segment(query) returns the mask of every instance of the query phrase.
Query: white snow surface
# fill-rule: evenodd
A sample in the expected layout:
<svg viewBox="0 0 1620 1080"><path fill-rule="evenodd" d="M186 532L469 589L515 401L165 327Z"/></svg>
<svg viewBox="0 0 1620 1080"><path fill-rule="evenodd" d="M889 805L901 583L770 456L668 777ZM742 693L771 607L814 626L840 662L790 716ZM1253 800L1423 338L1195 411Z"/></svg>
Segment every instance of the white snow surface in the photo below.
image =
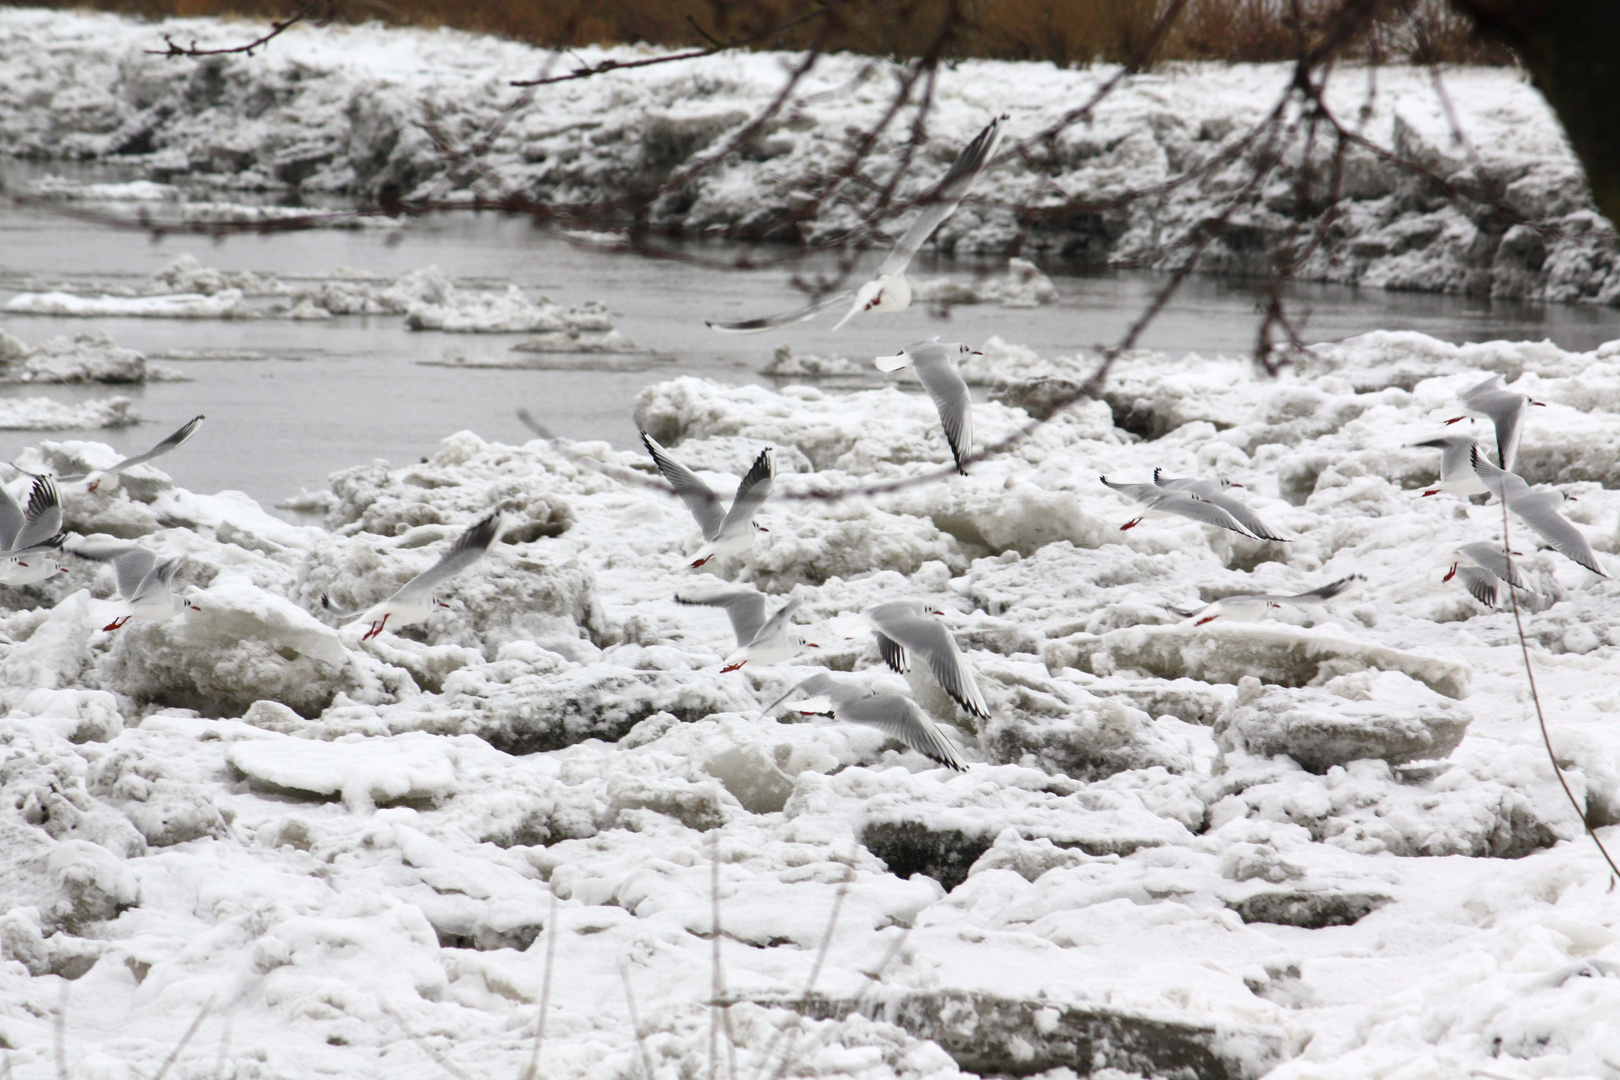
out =
<svg viewBox="0 0 1620 1080"><path fill-rule="evenodd" d="M638 448L493 444L461 431L424 464L367 463L333 476L325 528L287 524L238 493L192 494L149 467L65 503L70 528L138 539L161 556L190 555L176 584L197 611L108 633L96 613L112 570L77 561L50 583L0 591L0 1031L14 1076L53 1078L57 1007L71 1077L153 1076L203 1006L211 1008L174 1075L213 1075L228 1020L233 1075L442 1077L428 1049L468 1074L515 1077L530 1054L550 932L557 956L541 1068L553 1077L639 1077L644 1049L665 1080L707 1070L716 853L723 973L742 1075L774 1053L789 1076L912 1077L1096 1067L1098 1076L1181 1074L1286 1077L1608 1075L1620 1040L1620 898L1555 781L1529 706L1511 613L1486 611L1443 574L1457 544L1501 536L1498 508L1418 493L1437 474L1438 452L1407 448L1454 413L1454 393L1495 371L1548 406L1528 417L1519 456L1527 475L1579 495L1565 510L1612 569L1620 569L1620 348L1573 355L1544 344L1449 345L1412 334L1372 334L1266 381L1243 360L1131 355L1108 388L961 477L851 501L792 501L781 494L921 475L951 462L932 403L901 385L840 394L672 379L642 393L636 420L714 484L730 484L769 440L780 471L757 544L718 572L803 601L799 630L821 647L802 665L717 671L733 641L724 613L675 603L698 532ZM1620 588L1535 545L1515 522L1513 537L1541 600L1524 621L1555 748L1576 796L1620 847L1620 729L1616 729ZM910 692L953 732L971 766L954 775L866 727L760 718L760 706L815 670L811 662ZM943 607L994 716L977 729L922 672L885 676L859 609L910 595ZM439 593L449 603L422 626L365 641L321 618L321 593L347 607L376 601L431 565L461 528L496 505L509 517L503 544ZM1226 476L1293 544L1267 544L1173 518L1119 531L1130 510L1096 476L1146 481L1156 465L1175 475ZM1087 364L999 344L982 359L999 400L974 406L979 439L991 442L1029 420L1012 402L1033 385L1079 376ZM1286 608L1266 623L1188 629L1167 609L1238 592L1295 592L1352 572L1368 580L1319 611ZM113 459L105 445L46 442L22 464L68 470ZM1257 756L1321 730L1340 740L1338 759ZM1091 1022L1118 1036L1081 1061L1064 1034ZM815 1021L794 1012L817 964ZM634 1038L621 977L636 995L645 1047Z"/></svg>
<svg viewBox="0 0 1620 1080"><path fill-rule="evenodd" d="M205 47L242 44L250 24L199 19L144 21L103 14L13 8L0 11L0 152L35 159L111 159L140 179L76 192L58 178L39 190L180 211L187 220L251 221L304 212L293 208L185 202L173 190L180 179L212 200L229 190L464 199L522 196L565 203L604 201L655 189L678 170L708 161L776 98L795 55L734 52L524 90L510 82L585 65L650 57L652 48L579 49L562 56L516 43L444 30L299 25L256 54L181 60L157 55L164 34ZM1520 73L1507 69L1448 69L1442 78L1468 144L1456 140L1427 68L1337 66L1326 91L1329 105L1392 158L1353 146L1335 167L1333 140L1316 138L1308 165L1321 186L1337 171L1338 195L1320 189L1306 232L1321 223L1320 242L1295 276L1392 288L1609 304L1620 302L1620 243L1592 206L1578 167L1549 109ZM942 251L1043 252L1086 263L1176 264L1185 256L1173 241L1220 210L1248 181L1256 154L1245 138L1271 109L1292 76L1289 65L1170 65L1128 78L1082 122L992 166L935 242ZM867 57L823 56L787 103L735 153L648 209L649 224L694 232L764 223L799 204L810 178L838 174L851 150L849 132L871 127L888 107L892 80L869 73ZM939 72L926 145L897 191L902 199L925 193L989 116L1006 111L1014 141L1046 130L1117 72L1107 67L1064 71L1049 64L965 61ZM1203 270L1265 274L1268 242L1297 236L1293 211L1306 152L1303 136L1283 148L1283 162L1204 255ZM843 192L800 228L807 241L836 239L861 221L860 197ZM913 129L903 109L862 171L879 185ZM1414 165L1459 191L1499 190L1500 199L1449 201ZM338 212L322 219L335 226L380 220ZM454 142L444 154L428 129Z"/></svg>

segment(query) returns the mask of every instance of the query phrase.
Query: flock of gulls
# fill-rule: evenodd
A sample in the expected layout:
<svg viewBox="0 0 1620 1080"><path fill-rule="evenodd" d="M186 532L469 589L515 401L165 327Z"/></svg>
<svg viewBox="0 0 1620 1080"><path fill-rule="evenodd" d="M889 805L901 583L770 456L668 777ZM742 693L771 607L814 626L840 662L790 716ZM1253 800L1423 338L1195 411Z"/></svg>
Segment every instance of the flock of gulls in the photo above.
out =
<svg viewBox="0 0 1620 1080"><path fill-rule="evenodd" d="M87 492L118 483L119 473L179 448L205 419L199 415L150 450L104 469L77 476L36 475L25 507L0 488L0 585L26 586L67 570L58 560L65 554L113 564L117 586L116 615L103 629L115 631L133 618L165 620L191 607L172 585L185 556L163 560L137 544L90 536L69 545L63 526L61 488L83 483ZM1533 487L1512 471L1526 407L1543 404L1507 389L1500 374L1460 394L1463 413L1447 425L1472 417L1494 424L1497 451L1495 464L1472 437L1451 433L1414 445L1442 450L1439 482L1422 496L1492 494L1553 549L1594 573L1607 577L1585 537L1559 512L1563 492ZM923 242L954 212L993 157L1002 135L1003 115L990 122L963 150L872 280L785 314L708 326L729 333L757 332L789 326L850 301L839 328L861 312L904 310L913 295L904 272ZM930 759L957 771L967 767L955 743L919 704L903 694L878 692L856 680L822 672L798 683L762 710L766 716L790 700L798 713L875 727ZM685 564L693 572L746 552L763 529L754 519L769 496L777 469L773 448L764 448L743 477L728 507L718 493L645 432L641 438L656 468L688 508L702 533L702 546ZM916 599L897 599L865 609L883 663L904 675L915 657L959 707L978 721L991 715L972 668L943 621L945 610ZM728 615L737 646L722 661L721 671L790 662L814 647L791 624L802 600L792 596L772 610L770 597L750 585L724 581L711 574L696 578L674 598L684 604L721 608ZM1120 483L1101 476L1101 483L1136 504L1137 514L1119 528L1129 531L1150 517L1177 516L1267 542L1290 542L1232 492L1242 486L1223 479L1173 478L1156 469L1149 483ZM425 620L440 606L439 590L482 558L499 539L506 522L495 510L462 531L437 563L370 607L344 611L323 593L322 608L342 621L367 626L361 640ZM934 403L958 471L964 473L974 451L971 398L956 363L974 352L967 344L920 341L874 362L882 372L911 367ZM1504 545L1482 539L1456 548L1445 581L1455 577L1479 602L1497 608L1508 589L1531 590ZM1168 609L1194 627L1217 621L1253 621L1284 605L1307 607L1325 604L1364 579L1352 574L1299 594L1231 594L1194 610Z"/></svg>

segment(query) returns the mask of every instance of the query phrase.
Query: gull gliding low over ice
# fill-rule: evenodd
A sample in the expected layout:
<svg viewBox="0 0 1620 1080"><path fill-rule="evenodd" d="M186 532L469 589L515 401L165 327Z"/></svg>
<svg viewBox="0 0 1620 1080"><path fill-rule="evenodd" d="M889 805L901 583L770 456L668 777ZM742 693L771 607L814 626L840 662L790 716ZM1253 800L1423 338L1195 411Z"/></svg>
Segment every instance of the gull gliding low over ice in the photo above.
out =
<svg viewBox="0 0 1620 1080"><path fill-rule="evenodd" d="M935 339L908 345L897 355L874 358L878 370L888 372L911 366L935 405L959 473L966 475L965 460L972 454L973 432L970 394L967 385L955 367L957 358L983 354L964 344L941 344Z"/></svg>
<svg viewBox="0 0 1620 1080"><path fill-rule="evenodd" d="M91 560L112 562L114 569L118 593L117 604L120 613L102 629L109 631L120 629L133 617L159 621L166 620L187 609L200 610L173 592L173 579L187 557L183 555L160 562L150 550L131 544L87 541L70 549L70 553Z"/></svg>
<svg viewBox="0 0 1620 1080"><path fill-rule="evenodd" d="M822 672L797 684L764 709L761 715L768 716L788 698L803 695L810 698L793 707L804 715L830 715L839 722L856 723L875 727L927 757L954 770L965 771L966 766L953 742L915 702L900 694L878 694L863 685Z"/></svg>
<svg viewBox="0 0 1620 1080"><path fill-rule="evenodd" d="M1360 574L1351 574L1316 589L1298 594L1237 594L1221 598L1199 609L1191 610L1171 608L1174 613L1190 620L1193 626L1202 626L1220 618L1229 621L1246 622L1261 620L1272 610L1286 604L1298 607L1306 607L1321 604L1343 593L1355 583L1366 579Z"/></svg>
<svg viewBox="0 0 1620 1080"><path fill-rule="evenodd" d="M1120 527L1121 531L1132 529L1147 517L1178 516L1204 524L1213 525L1259 539L1239 522L1230 511L1190 492L1168 490L1155 484L1117 483L1109 481L1106 476L1100 476L1100 481L1110 488L1139 504L1140 514Z"/></svg>
<svg viewBox="0 0 1620 1080"><path fill-rule="evenodd" d="M1188 494L1225 510L1248 532L1259 539L1281 542L1289 542L1286 538L1269 528L1252 508L1227 493L1227 489L1243 487L1224 479L1175 478L1164 477L1162 469L1156 468L1154 472L1154 484L1162 490L1174 493Z"/></svg>
<svg viewBox="0 0 1620 1080"><path fill-rule="evenodd" d="M1533 592L1530 584L1500 546L1486 542L1475 542L1459 546L1452 552L1450 568L1441 581L1449 582L1455 575L1471 595L1488 607L1495 608L1499 606L1502 598L1501 585L1507 584L1528 592Z"/></svg>
<svg viewBox="0 0 1620 1080"><path fill-rule="evenodd" d="M1423 491L1424 498L1445 492L1462 496L1485 494L1487 489L1473 468L1472 460L1473 450L1477 445L1476 440L1465 435L1446 435L1410 445L1414 447L1435 448L1442 451L1439 481L1432 487Z"/></svg>
<svg viewBox="0 0 1620 1080"><path fill-rule="evenodd" d="M936 618L944 612L917 599L883 602L862 612L874 627L880 654L889 667L904 675L909 669L909 653L915 653L925 663L943 690L967 712L980 720L989 719L990 712L967 659L960 651L948 629Z"/></svg>
<svg viewBox="0 0 1620 1080"><path fill-rule="evenodd" d="M1556 509L1570 496L1559 490L1538 490L1531 487L1522 477L1494 466L1476 446L1472 452L1472 464L1481 481L1490 492L1498 496L1514 514L1555 550L1592 572L1604 577L1610 577L1602 568L1592 548L1582 533Z"/></svg>
<svg viewBox="0 0 1620 1080"><path fill-rule="evenodd" d="M56 484L49 475L35 478L26 509L20 507L4 488L0 487L0 570L0 584L18 586L36 583L64 570L51 555L61 547L64 536L62 529L63 518Z"/></svg>
<svg viewBox="0 0 1620 1080"><path fill-rule="evenodd" d="M775 472L773 447L765 448L741 480L729 510L723 509L719 495L650 436L642 432L641 437L656 466L683 501L696 520L706 543L687 566L692 569L702 567L713 558L741 553L752 545L755 531L766 531L752 520L770 493Z"/></svg>
<svg viewBox="0 0 1620 1080"><path fill-rule="evenodd" d="M437 588L479 561L499 538L504 526L504 517L497 509L481 518L461 533L441 559L427 570L413 578L387 598L369 608L346 611L336 607L324 592L321 598L322 607L344 621L355 619L371 624L361 641L378 636L390 619L398 626L420 623L426 620L435 607L450 607L433 594Z"/></svg>
<svg viewBox="0 0 1620 1080"><path fill-rule="evenodd" d="M144 453L125 458L106 469L94 470L88 473L59 477L62 482L88 481L87 490L96 491L100 485L109 481L116 485L120 474L128 468L145 463L177 449L193 435L205 416L198 415Z"/></svg>
<svg viewBox="0 0 1620 1080"><path fill-rule="evenodd" d="M705 324L721 332L750 333L771 330L803 321L854 297L850 310L833 328L839 329L860 311L898 311L910 306L912 292L904 273L915 254L940 225L954 213L994 155L1002 136L1003 115L992 120L961 152L920 213L877 270L875 277L852 292L848 289L820 298L800 309L776 315L727 323L710 321Z"/></svg>
<svg viewBox="0 0 1620 1080"><path fill-rule="evenodd" d="M709 586L676 595L678 603L723 607L728 610L739 647L726 657L721 666L722 673L737 670L749 663L760 665L781 663L795 658L808 648L819 648L790 629L790 619L803 602L798 598L788 599L770 618L764 618L765 595L744 587L733 588Z"/></svg>

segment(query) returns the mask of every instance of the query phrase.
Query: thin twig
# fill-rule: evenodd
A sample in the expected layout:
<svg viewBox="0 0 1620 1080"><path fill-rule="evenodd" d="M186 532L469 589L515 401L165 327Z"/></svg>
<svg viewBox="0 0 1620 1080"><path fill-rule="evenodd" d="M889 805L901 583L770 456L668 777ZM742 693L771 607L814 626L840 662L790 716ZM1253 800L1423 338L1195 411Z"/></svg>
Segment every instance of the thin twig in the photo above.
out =
<svg viewBox="0 0 1620 1080"><path fill-rule="evenodd" d="M299 23L306 20L318 8L324 5L335 7L339 0L308 0L293 15L284 20L271 22L269 31L247 44L231 47L211 48L200 48L194 39L188 46L179 46L168 32L161 35L165 43L166 48L143 50L148 54L159 55L172 58L185 57L193 58L235 54L252 56L254 52Z"/></svg>
<svg viewBox="0 0 1620 1080"><path fill-rule="evenodd" d="M520 1073L520 1080L539 1080L539 1062L547 1025L558 933L558 899L554 890L551 897L547 928L547 947L537 1025L527 1069Z"/></svg>
<svg viewBox="0 0 1620 1080"><path fill-rule="evenodd" d="M830 912L828 922L821 938L817 953L803 990L800 995L797 1010L801 1015L808 1005L824 962L828 954L843 904L853 881L855 872L852 862L845 862L845 869ZM756 1079L764 1073L783 1035L783 1029L777 1029L762 1055L760 1067L755 1072ZM791 1041L788 1049L784 1051L784 1059L791 1048Z"/></svg>
<svg viewBox="0 0 1620 1080"><path fill-rule="evenodd" d="M151 1080L161 1080L174 1064L186 1046L196 1034L204 1020L212 1010L214 1000L210 999L202 1007L182 1037L169 1054Z"/></svg>
<svg viewBox="0 0 1620 1080"><path fill-rule="evenodd" d="M627 965L621 964L620 971L626 997L629 1016L640 1053L645 1080L655 1080L654 1068L646 1038L641 1025Z"/></svg>

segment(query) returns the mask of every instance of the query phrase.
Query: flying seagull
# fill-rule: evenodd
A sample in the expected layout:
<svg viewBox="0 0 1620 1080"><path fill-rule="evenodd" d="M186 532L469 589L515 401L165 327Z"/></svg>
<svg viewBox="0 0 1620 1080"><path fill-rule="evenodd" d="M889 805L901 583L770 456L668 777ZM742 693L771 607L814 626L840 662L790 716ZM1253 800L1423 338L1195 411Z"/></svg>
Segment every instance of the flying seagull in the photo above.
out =
<svg viewBox="0 0 1620 1080"><path fill-rule="evenodd" d="M1224 479L1172 478L1164 476L1162 469L1154 468L1154 485L1167 492L1188 494L1225 510L1248 532L1259 539L1282 542L1290 542L1268 527L1254 510L1226 492L1230 489L1243 486Z"/></svg>
<svg viewBox="0 0 1620 1080"><path fill-rule="evenodd" d="M862 612L874 627L880 654L889 667L904 675L909 669L909 653L915 653L926 664L943 690L967 712L978 719L989 719L990 713L967 659L959 650L950 632L935 616L944 614L941 610L917 600L901 600L881 603Z"/></svg>
<svg viewBox="0 0 1620 1080"><path fill-rule="evenodd" d="M55 481L49 476L35 477L26 508L20 507L4 488L0 486L0 584L18 586L36 583L64 570L52 556L59 550L65 538L59 494Z"/></svg>
<svg viewBox="0 0 1620 1080"><path fill-rule="evenodd" d="M1559 512L1558 508L1569 496L1558 490L1538 490L1531 487L1521 476L1496 468L1475 445L1471 459L1474 470L1485 487L1503 501L1507 507L1550 546L1573 561L1596 574L1608 578L1589 543L1581 532Z"/></svg>
<svg viewBox="0 0 1620 1080"><path fill-rule="evenodd" d="M897 694L878 694L860 684L825 673L819 673L795 685L762 711L766 717L787 699L803 695L810 699L795 705L795 710L805 715L830 715L839 722L857 723L875 727L927 757L953 770L964 771L966 766L953 742L923 710L907 697Z"/></svg>
<svg viewBox="0 0 1620 1080"><path fill-rule="evenodd" d="M719 496L692 471L676 459L652 437L642 432L641 437L656 466L683 501L698 523L706 543L687 566L693 569L701 567L714 558L746 551L753 543L755 530L768 531L754 523L753 518L769 494L775 473L774 452L770 446L763 450L740 482L729 510L723 509Z"/></svg>
<svg viewBox="0 0 1620 1080"><path fill-rule="evenodd" d="M956 361L968 355L983 355L965 344L941 344L936 339L910 344L897 354L874 358L878 370L888 372L911 366L936 406L959 473L966 475L965 460L972 455L973 431L970 396L967 385L956 368Z"/></svg>
<svg viewBox="0 0 1620 1080"><path fill-rule="evenodd" d="M1229 621L1256 621L1266 616L1269 611L1285 604L1298 607L1319 605L1343 593L1355 583L1366 579L1361 574L1352 574L1315 589L1297 594L1237 594L1221 598L1199 609L1189 610L1171 608L1171 612L1191 620L1193 626L1202 626L1219 618Z"/></svg>
<svg viewBox="0 0 1620 1080"><path fill-rule="evenodd" d="M59 477L64 482L75 482L88 479L87 490L95 492L102 483L111 481L115 486L120 474L128 468L145 463L175 450L193 435L205 416L198 415L144 453L125 458L106 469L94 470L88 473Z"/></svg>
<svg viewBox="0 0 1620 1080"><path fill-rule="evenodd" d="M1484 494L1488 491L1474 470L1472 463L1472 453L1477 443L1471 437L1460 435L1446 435L1411 445L1417 447L1441 449L1442 453L1439 479L1436 484L1422 493L1425 498L1445 492L1462 496Z"/></svg>
<svg viewBox="0 0 1620 1080"><path fill-rule="evenodd" d="M953 165L926 201L923 210L887 256L874 277L853 291L843 290L818 299L800 309L776 315L727 323L708 320L705 325L722 332L754 333L799 323L853 298L850 309L833 329L839 329L860 311L899 311L909 306L912 293L904 272L920 248L945 220L951 217L994 155L1003 133L1005 114L992 120L960 153Z"/></svg>
<svg viewBox="0 0 1620 1080"><path fill-rule="evenodd" d="M378 636L390 619L398 626L420 623L426 620L435 607L450 607L434 595L436 589L480 560L498 539L505 524L502 514L497 509L481 518L461 533L441 559L427 570L413 578L384 600L366 609L346 610L338 608L324 592L321 597L321 606L345 622L355 619L371 624L362 641Z"/></svg>
<svg viewBox="0 0 1620 1080"><path fill-rule="evenodd" d="M1179 516L1205 524L1213 525L1259 539L1234 517L1230 511L1192 493L1168 490L1155 484L1114 483L1102 475L1099 480L1113 490L1138 503L1140 510L1139 515L1120 527L1121 532L1133 528L1148 517L1165 516Z"/></svg>
<svg viewBox="0 0 1620 1080"><path fill-rule="evenodd" d="M173 579L187 557L183 555L160 562L150 550L132 544L87 542L70 549L70 553L84 558L113 563L118 592L116 617L102 629L111 632L122 627L133 617L158 621L166 620L187 609L200 610L177 595L173 589Z"/></svg>
<svg viewBox="0 0 1620 1080"><path fill-rule="evenodd" d="M682 604L718 607L726 610L732 625L737 647L723 662L722 671L729 672L752 662L758 665L784 662L798 656L805 648L819 648L789 630L789 621L802 602L790 598L772 617L766 618L766 595L751 586L735 586L712 581L695 583L676 594L675 599Z"/></svg>
<svg viewBox="0 0 1620 1080"><path fill-rule="evenodd" d="M1450 568L1441 581L1449 582L1455 575L1471 595L1488 607L1497 608L1502 598L1501 584L1507 584L1528 592L1533 592L1529 582L1509 558L1503 548L1488 542L1475 542L1459 546L1452 552Z"/></svg>
<svg viewBox="0 0 1620 1080"><path fill-rule="evenodd" d="M1523 414L1526 405L1542 406L1546 403L1532 400L1528 395L1506 390L1504 376L1497 374L1458 395L1466 414L1447 421L1448 426L1470 417L1490 420L1493 424L1496 436L1499 468L1509 472L1513 469L1520 440Z"/></svg>

